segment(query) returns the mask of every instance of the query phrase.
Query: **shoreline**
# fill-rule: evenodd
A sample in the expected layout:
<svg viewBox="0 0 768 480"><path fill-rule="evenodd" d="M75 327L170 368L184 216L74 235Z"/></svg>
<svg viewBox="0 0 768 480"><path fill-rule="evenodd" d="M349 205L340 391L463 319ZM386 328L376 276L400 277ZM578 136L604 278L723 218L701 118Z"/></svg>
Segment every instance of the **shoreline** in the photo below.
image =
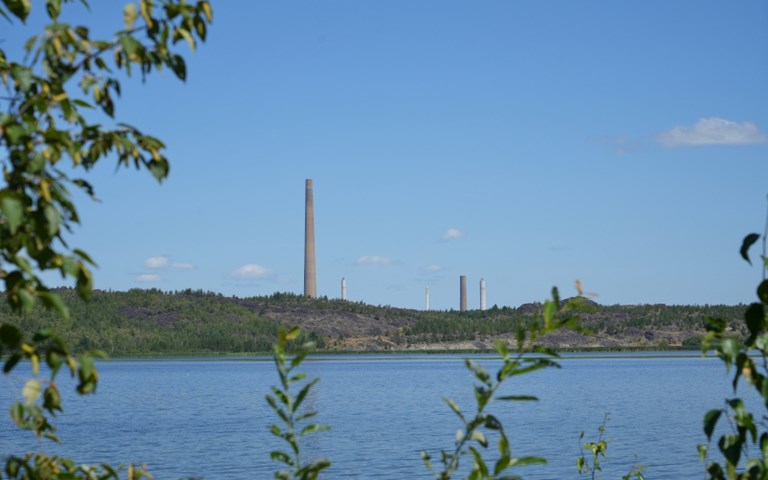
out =
<svg viewBox="0 0 768 480"><path fill-rule="evenodd" d="M684 348L626 347L595 347L593 348L567 348L560 350L555 350L562 359L617 358L680 358L715 357L712 352L701 353L701 350ZM369 351L353 350L330 350L314 351L310 353L308 360L316 359L324 357L359 357L365 356L374 357L414 356L425 357L443 355L457 356L464 355L492 356L498 353L492 349L409 349L407 350L373 350ZM120 354L109 357L103 360L192 360L207 359L214 360L246 360L260 358L271 360L272 352L203 352L167 353ZM538 356L532 352L531 357Z"/></svg>

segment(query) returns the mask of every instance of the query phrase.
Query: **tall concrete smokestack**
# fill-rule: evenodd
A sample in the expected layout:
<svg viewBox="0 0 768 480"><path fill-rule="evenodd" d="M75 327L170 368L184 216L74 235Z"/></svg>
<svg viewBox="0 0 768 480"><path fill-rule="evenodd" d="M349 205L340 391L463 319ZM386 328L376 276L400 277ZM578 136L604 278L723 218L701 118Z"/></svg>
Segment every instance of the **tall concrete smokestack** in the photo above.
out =
<svg viewBox="0 0 768 480"><path fill-rule="evenodd" d="M486 287L485 280L481 278L480 283L480 310L482 311L486 310Z"/></svg>
<svg viewBox="0 0 768 480"><path fill-rule="evenodd" d="M347 297L347 287L345 277L342 277L341 282L341 299L346 301Z"/></svg>
<svg viewBox="0 0 768 480"><path fill-rule="evenodd" d="M461 275L460 278L460 311L467 311L467 294L466 275Z"/></svg>
<svg viewBox="0 0 768 480"><path fill-rule="evenodd" d="M305 209L305 244L304 267L304 295L311 298L317 298L316 279L315 237L314 225L313 188L312 179L306 179Z"/></svg>
<svg viewBox="0 0 768 480"><path fill-rule="evenodd" d="M425 310L428 311L430 310L429 299L429 288L427 285L426 289L425 298Z"/></svg>

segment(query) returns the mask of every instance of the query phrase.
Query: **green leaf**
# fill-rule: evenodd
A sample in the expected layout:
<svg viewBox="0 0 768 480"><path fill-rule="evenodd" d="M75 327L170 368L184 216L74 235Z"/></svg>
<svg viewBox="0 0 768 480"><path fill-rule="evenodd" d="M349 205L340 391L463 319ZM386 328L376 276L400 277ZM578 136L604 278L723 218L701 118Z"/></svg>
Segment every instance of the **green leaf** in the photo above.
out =
<svg viewBox="0 0 768 480"><path fill-rule="evenodd" d="M709 332L713 332L720 333L724 332L727 325L726 321L722 319L717 318L707 317L705 320L705 329Z"/></svg>
<svg viewBox="0 0 768 480"><path fill-rule="evenodd" d="M16 348L19 344L22 338L22 334L20 330L16 327L9 324L4 323L0 325L0 342L6 346L11 349Z"/></svg>
<svg viewBox="0 0 768 480"><path fill-rule="evenodd" d="M120 35L120 43L123 50L127 57L129 58L134 55L141 46L141 44L133 37L127 34ZM135 11L135 5L134 8Z"/></svg>
<svg viewBox="0 0 768 480"><path fill-rule="evenodd" d="M129 3L125 5L123 12L124 18L125 29L128 30L132 29L135 23L137 16L137 10L135 4Z"/></svg>
<svg viewBox="0 0 768 480"><path fill-rule="evenodd" d="M481 455L473 446L468 449L474 458L473 471L480 475L475 475L475 478L482 479L487 478L488 473L488 469ZM469 477L472 478L472 476Z"/></svg>
<svg viewBox="0 0 768 480"><path fill-rule="evenodd" d="M47 410L52 413L57 410L62 412L61 403L61 397L57 388L53 384L45 389L43 396L43 407Z"/></svg>
<svg viewBox="0 0 768 480"><path fill-rule="evenodd" d="M528 395L511 395L509 396L501 396L496 398L496 400L507 401L536 401L540 400L537 397Z"/></svg>
<svg viewBox="0 0 768 480"><path fill-rule="evenodd" d="M744 237L742 245L740 249L740 254L744 260L746 260L751 266L751 261L749 257L748 251L751 246L760 238L760 235L756 233L751 233Z"/></svg>
<svg viewBox="0 0 768 480"><path fill-rule="evenodd" d="M202 1L198 2L198 7L202 10L205 15L208 22L212 22L213 18L213 14L212 9L209 2L207 1Z"/></svg>
<svg viewBox="0 0 768 480"><path fill-rule="evenodd" d="M22 92L27 93L32 86L33 82L33 77L31 69L14 63L11 69L11 74L18 84L19 88Z"/></svg>
<svg viewBox="0 0 768 480"><path fill-rule="evenodd" d="M18 143L27 133L26 129L22 126L17 124L12 124L4 129L5 135L10 145L14 145Z"/></svg>
<svg viewBox="0 0 768 480"><path fill-rule="evenodd" d="M471 434L470 439L471 440L477 441L479 444L485 448L487 448L488 444L488 442L485 436L482 432L478 430L474 430Z"/></svg>
<svg viewBox="0 0 768 480"><path fill-rule="evenodd" d="M174 32L174 42L181 38L185 39L189 45L190 49L195 52L196 44L194 39L188 30L182 27L177 27Z"/></svg>
<svg viewBox="0 0 768 480"><path fill-rule="evenodd" d="M496 340L495 345L496 350L504 360L505 359L510 356L508 355L510 354L509 349L505 341L501 340Z"/></svg>
<svg viewBox="0 0 768 480"><path fill-rule="evenodd" d="M60 14L61 10L61 0L46 0L46 7L48 15L52 19L57 19Z"/></svg>
<svg viewBox="0 0 768 480"><path fill-rule="evenodd" d="M304 399L310 390L319 380L319 378L316 378L304 385L297 395L292 407L292 409L295 413L298 410Z"/></svg>
<svg viewBox="0 0 768 480"><path fill-rule="evenodd" d="M484 425L487 428L491 430L502 430L503 428L501 423L495 416L491 415L487 415L485 418ZM502 439L505 438L502 431Z"/></svg>
<svg viewBox="0 0 768 480"><path fill-rule="evenodd" d="M72 102L76 105L80 107L92 109L95 108L91 104L83 100L79 99L73 99Z"/></svg>
<svg viewBox="0 0 768 480"><path fill-rule="evenodd" d="M13 370L13 369L18 363L22 358L21 354L15 353L8 358L5 363L3 367L3 373L8 373Z"/></svg>
<svg viewBox="0 0 768 480"><path fill-rule="evenodd" d="M302 430L300 434L302 436L306 435L310 433L322 431L329 431L330 429L329 427L321 425L315 424L311 424L306 426L302 429Z"/></svg>
<svg viewBox="0 0 768 480"><path fill-rule="evenodd" d="M464 423L466 423L465 417L463 415L458 405L452 400L448 398L443 398L444 402L455 412Z"/></svg>
<svg viewBox="0 0 768 480"><path fill-rule="evenodd" d="M17 292L21 305L23 311L27 312L31 311L34 307L35 303L35 298L27 289L21 289Z"/></svg>
<svg viewBox="0 0 768 480"><path fill-rule="evenodd" d="M43 211L46 222L46 228L48 236L52 237L56 235L59 231L61 218L61 213L52 204L48 204L44 207Z"/></svg>
<svg viewBox="0 0 768 480"><path fill-rule="evenodd" d="M169 169L169 165L166 159L161 157L159 160L154 160L149 161L146 165L150 172L155 178L156 180L161 181L165 179L168 175Z"/></svg>
<svg viewBox="0 0 768 480"><path fill-rule="evenodd" d="M702 463L704 463L707 457L708 453L708 448L706 445L700 444L697 447L697 449L699 454L699 458Z"/></svg>
<svg viewBox="0 0 768 480"><path fill-rule="evenodd" d="M733 434L722 436L718 442L718 446L730 465L734 466L738 465L741 454L743 443L739 435Z"/></svg>
<svg viewBox="0 0 768 480"><path fill-rule="evenodd" d="M73 249L72 253L77 256L84 261L92 265L95 265L95 263L88 254L83 251L79 249Z"/></svg>
<svg viewBox="0 0 768 480"><path fill-rule="evenodd" d="M69 311L67 306L60 297L54 293L50 292L42 292L38 294L43 304L47 308L56 310L64 319L69 319Z"/></svg>
<svg viewBox="0 0 768 480"><path fill-rule="evenodd" d="M729 366L731 362L737 356L740 351L740 345L737 339L733 338L726 338L721 341L720 350L725 357L726 364Z"/></svg>
<svg viewBox="0 0 768 480"><path fill-rule="evenodd" d="M553 301L549 300L545 302L543 315L546 327L549 327L552 323L557 308L557 304Z"/></svg>
<svg viewBox="0 0 768 480"><path fill-rule="evenodd" d="M748 308L744 315L748 329L753 336L755 336L764 328L765 320L765 315L763 305L759 303L753 303Z"/></svg>
<svg viewBox="0 0 768 480"><path fill-rule="evenodd" d="M519 466L524 466L534 464L547 464L546 458L529 456L527 457L513 458L510 462L510 467Z"/></svg>
<svg viewBox="0 0 768 480"><path fill-rule="evenodd" d="M186 64L182 56L178 55L173 55L169 60L169 64L171 68L174 73L180 80L185 81L187 74Z"/></svg>
<svg viewBox="0 0 768 480"><path fill-rule="evenodd" d="M15 16L24 22L28 16L31 10L31 0L4 0L4 4L11 12Z"/></svg>
<svg viewBox="0 0 768 480"><path fill-rule="evenodd" d="M711 441L711 437L718 421L722 413L722 409L714 409L709 411L705 414L704 421L704 431L707 437L707 439Z"/></svg>
<svg viewBox="0 0 768 480"><path fill-rule="evenodd" d="M425 464L426 468L431 471L433 468L431 462L431 456L425 451L421 451L421 455L422 459Z"/></svg>
<svg viewBox="0 0 768 480"><path fill-rule="evenodd" d="M758 287L757 292L758 297L763 303L768 304L768 280L764 280Z"/></svg>
<svg viewBox="0 0 768 480"><path fill-rule="evenodd" d="M294 463L291 457L287 454L283 452L279 451L271 451L270 454L270 458L275 461L279 461L287 464L293 467Z"/></svg>
<svg viewBox="0 0 768 480"><path fill-rule="evenodd" d="M490 386L491 382L489 373L486 368L480 365L476 362L469 359L465 359L466 368L470 370L480 382Z"/></svg>
<svg viewBox="0 0 768 480"><path fill-rule="evenodd" d="M22 390L22 395L25 399L25 404L28 406L32 405L37 399L40 395L42 388L40 381L36 379L29 379L26 383Z"/></svg>
<svg viewBox="0 0 768 480"><path fill-rule="evenodd" d="M284 338L286 342L289 342L294 340L299 337L300 332L300 328L298 327L294 327L289 331L284 333Z"/></svg>
<svg viewBox="0 0 768 480"><path fill-rule="evenodd" d="M0 211L4 217L12 234L15 234L22 223L24 210L22 200L17 194L6 189L0 191Z"/></svg>

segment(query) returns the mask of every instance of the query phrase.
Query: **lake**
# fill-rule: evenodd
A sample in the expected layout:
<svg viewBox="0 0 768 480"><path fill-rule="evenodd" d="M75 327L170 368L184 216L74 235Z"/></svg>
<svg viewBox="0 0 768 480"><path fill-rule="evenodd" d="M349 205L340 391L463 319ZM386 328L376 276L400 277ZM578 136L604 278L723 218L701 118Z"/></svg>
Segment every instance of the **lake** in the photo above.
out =
<svg viewBox="0 0 768 480"><path fill-rule="evenodd" d="M60 381L66 411L55 420L63 442L60 448L46 442L45 451L72 456L77 462L146 463L157 480L204 476L208 479L269 478L279 464L268 459L270 450L284 447L267 430L276 419L263 397L278 380L270 358L202 359L118 360L100 363L101 380L96 395L74 398L73 383L63 376ZM496 402L489 410L502 420L516 456L539 455L548 458L548 465L524 467L513 471L527 479L578 478L574 462L579 453L579 434L585 431L585 441L594 440L606 413L610 415L605 434L609 442L603 478L620 478L635 462L645 465L648 479L701 478L704 472L695 447L705 441L701 421L706 411L723 405L723 399L732 395L722 362L714 358L689 357L677 354L603 355L571 354L561 361L561 367L512 378L502 394L538 395L540 402ZM420 451L427 450L436 460L440 449L451 449L460 423L442 399L448 396L470 413L474 407L471 375L463 366L464 355L401 355L311 356L301 368L311 376L322 377L306 404L320 412L317 421L333 429L306 437L305 449L310 455L328 457L333 464L323 478L370 478L389 479L432 478L420 459ZM7 415L0 425L0 452L21 452L36 449L34 438L23 443ZM490 369L501 364L491 356L473 355ZM20 372L10 384L19 391L24 377ZM7 405L9 388L3 388L3 405ZM492 444L487 458L495 458L496 444Z"/></svg>

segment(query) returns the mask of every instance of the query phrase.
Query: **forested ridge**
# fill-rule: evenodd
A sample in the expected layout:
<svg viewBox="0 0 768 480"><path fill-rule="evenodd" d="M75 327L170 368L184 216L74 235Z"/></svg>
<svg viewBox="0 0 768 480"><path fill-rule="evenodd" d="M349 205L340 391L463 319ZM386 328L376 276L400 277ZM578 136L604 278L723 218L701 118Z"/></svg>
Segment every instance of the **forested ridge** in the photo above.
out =
<svg viewBox="0 0 768 480"><path fill-rule="evenodd" d="M268 296L239 298L198 290L164 292L160 290L95 291L89 302L80 301L74 290L63 289L58 291L71 311L70 319L64 319L56 313L39 307L26 314L12 313L5 302L0 303L2 321L15 324L27 332L52 327L64 337L75 351L101 349L112 355L249 353L269 351L280 327L301 326L304 340L314 340L320 350L341 351L491 349L496 338L513 339L516 324L530 321L541 309L541 304L529 303L515 308L494 306L486 311L421 311L324 298L312 299L289 293L278 293ZM707 316L725 319L732 328L739 329L746 306L707 305L703 306L630 305L604 306L587 300L591 310L582 314L582 325L593 332L589 335L563 329L542 339L543 344L561 349L598 348L698 348Z"/></svg>

